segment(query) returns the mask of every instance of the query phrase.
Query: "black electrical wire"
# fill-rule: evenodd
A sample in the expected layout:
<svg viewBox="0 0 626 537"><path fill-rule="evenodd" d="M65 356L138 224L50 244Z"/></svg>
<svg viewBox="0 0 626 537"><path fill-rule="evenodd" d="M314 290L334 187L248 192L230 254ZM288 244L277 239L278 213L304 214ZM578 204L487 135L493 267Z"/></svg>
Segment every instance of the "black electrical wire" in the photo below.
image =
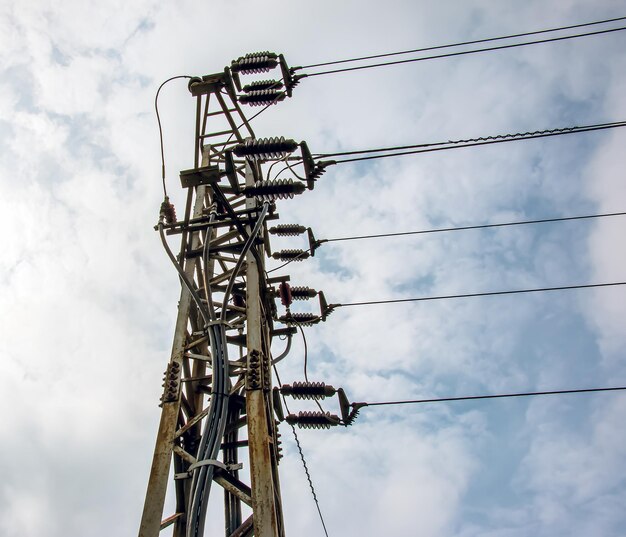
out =
<svg viewBox="0 0 626 537"><path fill-rule="evenodd" d="M300 331L302 336L304 349L304 360L303 371L306 382L310 382L308 380L308 347L306 337L304 331L301 326L300 323L296 323L296 324Z"/></svg>
<svg viewBox="0 0 626 537"><path fill-rule="evenodd" d="M266 274L276 271L295 261L299 260L299 259L312 251L310 248L308 249L303 251L295 257L277 267L270 270L266 271Z"/></svg>
<svg viewBox="0 0 626 537"><path fill-rule="evenodd" d="M290 424L299 453L312 496L316 505L316 508L326 537L328 537L328 533L317 495L310 473L296 430L295 425ZM272 359L272 365L277 379L278 385L282 385L278 371L278 370L275 364L279 359ZM285 396L281 394L282 401L288 414L291 414Z"/></svg>
<svg viewBox="0 0 626 537"><path fill-rule="evenodd" d="M294 68L294 71L302 69L312 68L353 62L386 57L415 53L476 44L503 40L561 31L590 26L597 25L626 20L626 17L615 18L554 28L533 31L496 37L486 38L450 44L433 46L395 52L378 54L353 58L325 62L306 65L300 67Z"/></svg>
<svg viewBox="0 0 626 537"><path fill-rule="evenodd" d="M614 391L621 391L626 390L626 386L619 386L617 387L608 387L581 389L561 390L500 394L489 395L469 396L440 398L422 399L393 401L373 402L365 402L353 403L353 406L358 407L409 404L414 404L472 400L521 397L547 395L601 392Z"/></svg>
<svg viewBox="0 0 626 537"><path fill-rule="evenodd" d="M612 282L608 283L603 283L576 285L553 287L537 288L473 293L469 293L450 295L396 299L379 300L332 304L329 306L332 308L354 306L373 305L394 303L413 302L452 299L469 298L491 296L519 294L580 289L589 288L596 288L626 285L626 282Z"/></svg>
<svg viewBox="0 0 626 537"><path fill-rule="evenodd" d="M358 150L339 153L333 153L317 154L316 158L321 157L325 158L333 156L369 153L378 153L415 148L420 148L414 150L342 159L330 162L330 164L336 164L400 156L478 146L500 143L564 135L616 128L626 127L626 120L599 124L549 129L523 133L508 134L458 140L384 148L379 148L364 150Z"/></svg>
<svg viewBox="0 0 626 537"><path fill-rule="evenodd" d="M563 217L559 217L509 222L488 224L484 224L454 227L429 229L413 231L390 233L355 236L349 236L324 239L320 239L317 243L324 244L322 243L332 242L356 240L380 238L437 233L457 231L483 229L512 226L535 224L559 222L580 220L620 216L626 215L626 212L616 212L614 213L608 213Z"/></svg>
<svg viewBox="0 0 626 537"><path fill-rule="evenodd" d="M299 452L300 456L309 485L323 528L326 537L328 537L328 533L314 486L312 481L307 463L304 456L303 452L296 430L295 425L291 424L291 428L293 433L297 448Z"/></svg>
<svg viewBox="0 0 626 537"><path fill-rule="evenodd" d="M488 224L483 224L443 228L439 228L402 232L354 236L350 236L322 239L317 240L318 245L331 242L358 240L404 236L459 231L484 229L522 225L549 223L601 218L619 216L625 216L626 212L617 212L613 213L606 213L564 217L558 217L530 220ZM295 261L301 257L312 252L313 248L308 248L294 258L266 272L267 274L278 270Z"/></svg>
<svg viewBox="0 0 626 537"><path fill-rule="evenodd" d="M530 45L548 43L596 35L606 34L614 32L626 30L626 27L619 27L609 29L551 38L510 44L449 53L402 60L398 60L361 66L343 68L303 74L302 77L308 77L332 74L374 68L429 60L459 56L491 51L508 49Z"/></svg>
<svg viewBox="0 0 626 537"><path fill-rule="evenodd" d="M222 304L219 323L206 321L213 352L213 378L210 409L208 415L208 420L202 435L200 446L198 450L198 460L215 459L220 448L221 440L225 432L229 394L227 388L228 376L227 371L228 353L224 323L226 319L227 306L235 281L244 262L247 253L252 247L269 209L269 203L265 202L262 207L252 232L246 241L226 287ZM187 531L187 537L198 537L203 534L207 507L214 470L213 465L199 467L192 477L190 503L188 508L189 516ZM204 250L207 255L208 234L211 230L207 230L207 240ZM217 320L214 312L210 314L211 321Z"/></svg>
<svg viewBox="0 0 626 537"><path fill-rule="evenodd" d="M164 150L163 135L162 126L159 113L158 106L158 100L159 94L161 90L165 85L171 81L184 78L191 79L192 77L188 75L178 75L165 80L159 87L155 95L155 99L154 103L158 126L160 141L160 147L162 166L162 181L164 196L167 197L167 193L165 179L165 165Z"/></svg>
<svg viewBox="0 0 626 537"><path fill-rule="evenodd" d="M355 150L330 153L321 153L313 155L317 158L325 158L337 156L342 156L393 151L449 145L455 145L493 140L518 139L518 138L536 136L547 134L564 134L578 131L584 129L589 129L612 128L626 125L626 120L612 122L593 124L581 126L563 127L533 131L493 135L462 139L416 144L359 150Z"/></svg>

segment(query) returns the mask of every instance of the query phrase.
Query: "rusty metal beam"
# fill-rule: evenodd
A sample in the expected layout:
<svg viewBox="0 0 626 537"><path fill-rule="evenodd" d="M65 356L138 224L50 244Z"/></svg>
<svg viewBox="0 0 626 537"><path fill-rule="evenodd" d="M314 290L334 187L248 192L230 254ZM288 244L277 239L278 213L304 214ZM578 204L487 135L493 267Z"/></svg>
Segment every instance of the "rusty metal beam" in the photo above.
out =
<svg viewBox="0 0 626 537"><path fill-rule="evenodd" d="M256 257L250 252L247 257L247 279L246 296L247 318L247 341L248 374L246 381L246 404L251 482L254 519L254 532L256 537L279 537L278 511L276 501L273 471L273 463L270 450L270 438L268 420L267 395L271 386L271 379L266 378L265 364L269 359L268 350L263 343L263 331L267 330L261 302L261 283L259 274L263 267L259 267ZM253 186L256 177L249 162L246 166L246 186ZM254 210L257 206L257 201L253 198L248 198L246 207ZM258 258L263 259L261 246L258 246L261 254ZM248 226L249 234L252 229Z"/></svg>

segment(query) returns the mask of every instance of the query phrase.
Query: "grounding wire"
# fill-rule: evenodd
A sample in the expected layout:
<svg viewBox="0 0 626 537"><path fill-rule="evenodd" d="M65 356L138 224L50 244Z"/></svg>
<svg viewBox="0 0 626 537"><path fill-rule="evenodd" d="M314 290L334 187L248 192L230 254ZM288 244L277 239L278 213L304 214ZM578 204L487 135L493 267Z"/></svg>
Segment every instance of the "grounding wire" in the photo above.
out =
<svg viewBox="0 0 626 537"><path fill-rule="evenodd" d="M480 39L450 44L433 46L395 52L378 54L353 58L325 62L306 65L294 68L294 71L302 69L312 68L353 62L420 52L424 52L449 48L509 39L573 29L625 20L626 17L615 18L554 28L531 31L503 36Z"/></svg>
<svg viewBox="0 0 626 537"><path fill-rule="evenodd" d="M550 129L523 133L508 134L442 142L438 142L386 148L380 148L337 153L318 154L315 158L328 156L384 152L405 149L416 148L415 150L381 154L332 161L328 164L336 164L408 155L468 147L472 147L507 142L549 137L616 128L626 127L626 120L608 123Z"/></svg>
<svg viewBox="0 0 626 537"><path fill-rule="evenodd" d="M626 390L626 386L620 386L616 387L608 387L579 389L561 390L499 394L488 395L468 396L440 398L407 400L374 402L365 402L353 403L354 406L362 407L390 405L416 404L442 402L475 400L519 397L568 394L616 391L621 391Z"/></svg>
<svg viewBox="0 0 626 537"><path fill-rule="evenodd" d="M166 184L165 179L165 162L164 151L163 134L159 111L158 108L158 100L159 94L162 88L168 83L173 80L186 78L187 79L191 79L192 77L188 75L178 75L168 79L161 83L155 95L155 99L154 103L159 132L160 144L161 159L162 167L162 181L164 196L167 196Z"/></svg>
<svg viewBox="0 0 626 537"><path fill-rule="evenodd" d="M414 62L445 58L460 56L484 52L515 48L530 45L547 43L603 34L626 30L626 26L571 35L517 43L496 46L429 56L372 64L368 65L335 69L313 73L306 73L300 76L308 77L332 74L374 68L386 66L404 64Z"/></svg>
<svg viewBox="0 0 626 537"><path fill-rule="evenodd" d="M590 288L596 288L626 285L626 282L611 282L607 283L602 283L575 285L552 287L524 289L497 291L474 293L420 297L399 299L391 299L332 304L328 306L332 308L342 307L372 305L411 302L430 301L450 299L470 298L479 297L505 295L546 292Z"/></svg>
<svg viewBox="0 0 626 537"><path fill-rule="evenodd" d="M328 537L328 533L317 495L310 473L296 430L295 425L289 424L293 433L296 444L302 463L312 496L325 534ZM282 385L277 367L275 366L276 360L272 360L272 365L279 385ZM290 412L286 398L282 393L281 395L282 400L288 415Z"/></svg>
<svg viewBox="0 0 626 537"><path fill-rule="evenodd" d="M295 425L291 424L290 425L293 433L297 448L299 452L308 483L322 524L324 532L326 537L328 537L328 533L324 519L321 510L319 502L311 477L307 463L304 456L303 452L296 430Z"/></svg>

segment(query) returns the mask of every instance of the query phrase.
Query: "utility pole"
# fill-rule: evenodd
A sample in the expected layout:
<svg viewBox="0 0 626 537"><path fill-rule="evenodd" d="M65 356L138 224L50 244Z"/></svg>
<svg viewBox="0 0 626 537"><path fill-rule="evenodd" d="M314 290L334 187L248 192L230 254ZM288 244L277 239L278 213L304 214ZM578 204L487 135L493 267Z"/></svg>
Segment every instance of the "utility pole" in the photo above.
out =
<svg viewBox="0 0 626 537"><path fill-rule="evenodd" d="M271 105L289 97L298 80L281 55L265 52L240 57L222 72L190 79L189 89L196 102L194 167L180 172L181 186L188 192L183 216L178 220L167 195L162 205L159 223L155 227L182 285L171 356L164 375L161 416L138 537L157 537L161 531L173 525L173 537L203 537L208 501L217 484L223 489L225 533L226 537L281 537L285 535L278 471L281 450L277 423L284 420L305 427L325 428L339 424L348 425L355 418L342 391L319 383L302 382L273 388L272 366L288 353L292 336L300 326L322 322L331 311L320 291L288 286L289 276L270 278L265 271L265 256L291 261L311 256L318 245L310 228L286 224L268 229L267 222L278 219L275 202L312 188L328 163L314 161L305 143L281 138L256 138L240 104ZM281 402L287 394L300 398L321 398L338 393L342 417L318 411L284 415ZM292 236L307 233L310 249L271 252L269 234ZM264 165L283 160L287 168L301 166L305 182L281 178L263 179ZM290 313L291 300L318 297L321 313ZM242 87L239 75L262 72L280 68L282 80L258 81ZM173 461L175 513L163 515ZM272 357L271 342L278 335L290 343L280 357ZM167 237L180 237L179 254L172 252ZM279 318L275 301L278 297L288 310ZM291 156L299 148L300 157Z"/></svg>

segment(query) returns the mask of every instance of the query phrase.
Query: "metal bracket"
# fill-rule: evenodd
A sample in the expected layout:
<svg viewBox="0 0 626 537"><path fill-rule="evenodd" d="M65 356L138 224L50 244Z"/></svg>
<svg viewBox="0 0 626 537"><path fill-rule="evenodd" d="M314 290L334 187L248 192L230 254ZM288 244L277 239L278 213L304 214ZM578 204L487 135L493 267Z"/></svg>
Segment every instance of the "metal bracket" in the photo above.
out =
<svg viewBox="0 0 626 537"><path fill-rule="evenodd" d="M243 463L236 463L226 464L218 460L212 459L205 459L194 463L189 466L188 471L180 473L174 475L174 480L185 479L190 478L195 470L200 467L205 466L214 466L223 470L228 471L234 471L239 470L243 468Z"/></svg>

